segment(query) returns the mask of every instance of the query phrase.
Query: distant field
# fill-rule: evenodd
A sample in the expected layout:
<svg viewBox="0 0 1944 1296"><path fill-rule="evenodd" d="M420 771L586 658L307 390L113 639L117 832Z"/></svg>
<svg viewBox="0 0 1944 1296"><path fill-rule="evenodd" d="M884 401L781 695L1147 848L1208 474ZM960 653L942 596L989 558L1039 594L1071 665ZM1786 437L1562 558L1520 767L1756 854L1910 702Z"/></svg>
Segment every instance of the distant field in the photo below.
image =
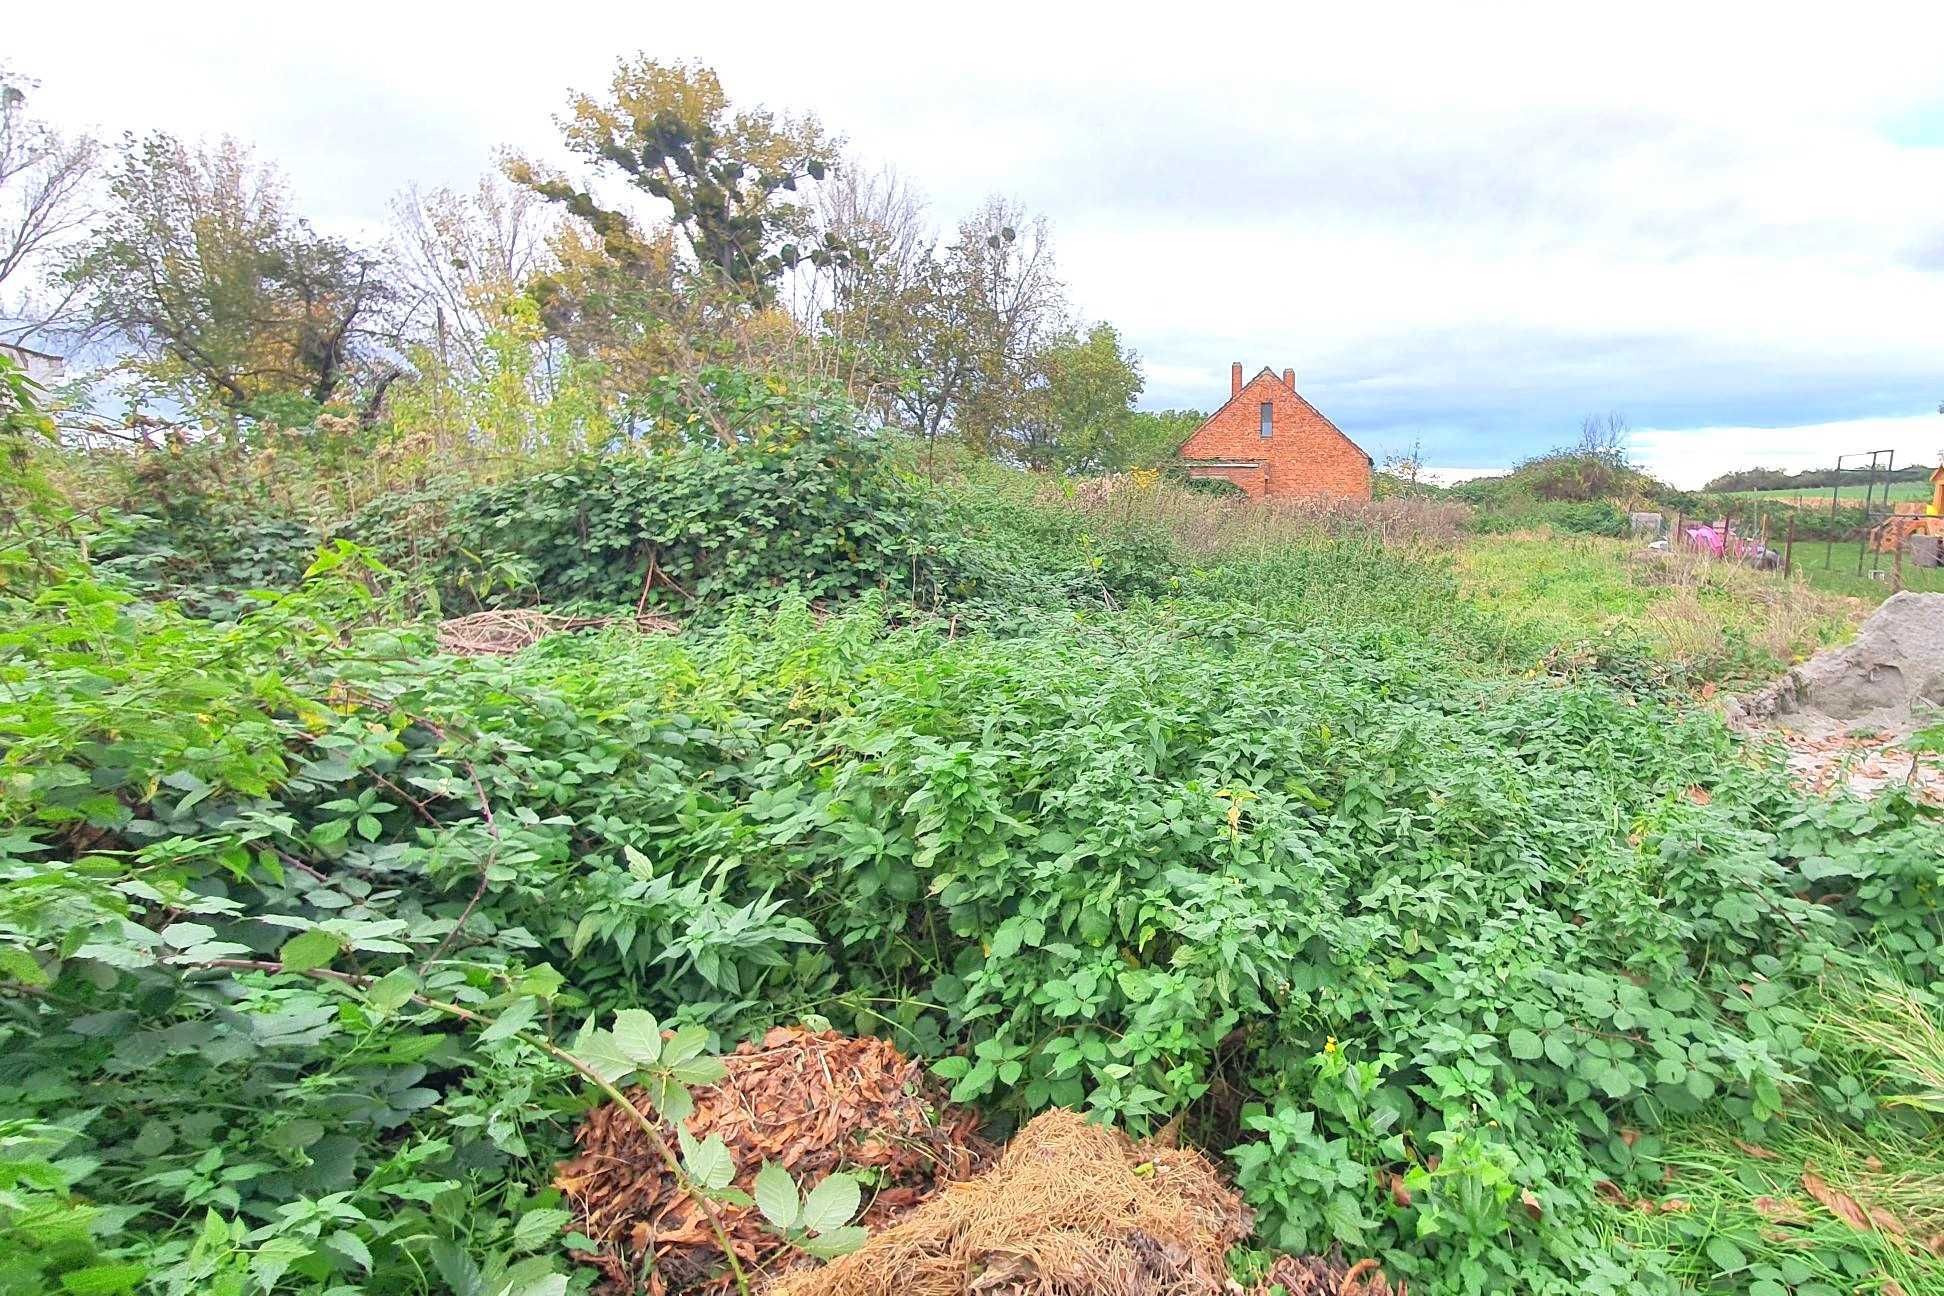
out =
<svg viewBox="0 0 1944 1296"><path fill-rule="evenodd" d="M1729 492L1736 497L1791 502L1799 500L1804 506L1828 505L1830 498L1830 488L1786 488L1774 490ZM1887 488L1890 500L1928 500L1933 490L1927 482L1890 482ZM1844 483L1838 502L1847 505L1860 505L1864 500L1865 487L1863 483ZM1875 491L1876 498L1882 498L1885 486L1879 485Z"/></svg>
<svg viewBox="0 0 1944 1296"><path fill-rule="evenodd" d="M1872 603L1887 597L1896 587L1891 583L1896 563L1891 555L1872 555L1858 540L1827 542L1810 540L1797 542L1794 551L1794 564L1797 574L1814 588L1825 592L1861 598ZM1919 568L1907 563L1902 570L1903 588L1925 592L1944 592L1944 568Z"/></svg>

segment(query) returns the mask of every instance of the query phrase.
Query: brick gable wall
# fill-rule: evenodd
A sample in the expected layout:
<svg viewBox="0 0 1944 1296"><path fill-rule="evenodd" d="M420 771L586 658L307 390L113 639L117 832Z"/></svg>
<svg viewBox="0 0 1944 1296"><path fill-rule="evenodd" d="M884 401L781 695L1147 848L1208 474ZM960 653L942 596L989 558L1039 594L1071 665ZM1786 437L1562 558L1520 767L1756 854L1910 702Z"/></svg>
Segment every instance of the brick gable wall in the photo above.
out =
<svg viewBox="0 0 1944 1296"><path fill-rule="evenodd" d="M1282 380L1263 370L1183 444L1179 454L1193 477L1225 477L1255 499L1327 495L1367 499L1371 497L1371 465L1368 457ZM1261 404L1273 406L1272 436L1265 441L1259 434Z"/></svg>

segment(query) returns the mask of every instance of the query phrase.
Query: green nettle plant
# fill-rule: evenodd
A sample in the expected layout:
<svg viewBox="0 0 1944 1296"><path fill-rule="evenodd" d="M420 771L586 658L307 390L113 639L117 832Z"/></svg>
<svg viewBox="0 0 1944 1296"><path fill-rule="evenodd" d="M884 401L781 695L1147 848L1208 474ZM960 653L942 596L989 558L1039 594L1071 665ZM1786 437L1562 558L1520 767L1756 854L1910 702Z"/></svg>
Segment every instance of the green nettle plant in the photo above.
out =
<svg viewBox="0 0 1944 1296"><path fill-rule="evenodd" d="M412 677L425 645L355 627L386 612L367 586L387 573L350 548L320 556L308 585L229 625L186 619L74 576L21 601L3 645L6 832L0 838L0 1092L15 1117L0 1125L0 1291L232 1293L356 1285L373 1290L446 1290L480 1296L537 1296L569 1290L568 1213L545 1181L577 1107L575 1076L609 1102L638 1086L655 1116L637 1115L649 1143L703 1202L734 1199L726 1147L686 1136L690 1088L722 1077L705 1025L663 1026L636 1007L556 1043L564 1019L596 1012L509 917L503 888L533 900L570 851L566 820L523 794L565 771L523 766L517 742L482 732ZM788 1211L765 1209L782 1235L817 1256L856 1246L857 1183L832 1175ZM724 1248L736 1285L750 1282Z"/></svg>

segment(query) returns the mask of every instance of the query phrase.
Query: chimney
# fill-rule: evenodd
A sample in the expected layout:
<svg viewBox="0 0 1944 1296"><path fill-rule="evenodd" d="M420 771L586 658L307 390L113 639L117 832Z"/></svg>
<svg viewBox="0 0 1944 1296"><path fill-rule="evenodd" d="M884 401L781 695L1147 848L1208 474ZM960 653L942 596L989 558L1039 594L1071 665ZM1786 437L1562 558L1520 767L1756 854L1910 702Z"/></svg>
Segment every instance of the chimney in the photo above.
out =
<svg viewBox="0 0 1944 1296"><path fill-rule="evenodd" d="M1231 399L1240 395L1243 385L1243 367L1241 361L1234 361L1231 367Z"/></svg>
<svg viewBox="0 0 1944 1296"><path fill-rule="evenodd" d="M1293 391L1294 387L1295 371L1291 368L1286 368L1282 375L1284 383Z"/></svg>

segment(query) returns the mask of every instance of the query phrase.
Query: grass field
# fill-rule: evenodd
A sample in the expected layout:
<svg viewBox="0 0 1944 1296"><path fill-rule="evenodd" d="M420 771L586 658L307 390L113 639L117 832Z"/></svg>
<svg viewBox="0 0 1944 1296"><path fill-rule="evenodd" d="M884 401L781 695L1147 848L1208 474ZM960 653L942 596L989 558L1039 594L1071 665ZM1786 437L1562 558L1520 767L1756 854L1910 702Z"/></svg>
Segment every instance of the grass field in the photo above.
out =
<svg viewBox="0 0 1944 1296"><path fill-rule="evenodd" d="M1876 555L1877 574L1872 576L1872 555L1865 550L1861 542L1852 540L1831 544L1821 541L1798 542L1794 550L1794 569L1803 581L1819 591L1862 599L1872 604L1880 602L1897 588L1894 561L1890 555ZM1902 588L1926 592L1944 592L1944 568L1920 568L1906 562L1901 573Z"/></svg>
<svg viewBox="0 0 1944 1296"><path fill-rule="evenodd" d="M1845 635L1864 606L1806 577L1786 581L1779 575L1686 555L1645 557L1631 541L1596 537L1529 535L1473 538L1457 551L1458 571L1467 596L1489 612L1507 619L1536 639L1568 644L1634 639L1663 661L1696 679L1732 682L1764 678ZM1881 598L1887 590L1865 589Z"/></svg>
<svg viewBox="0 0 1944 1296"><path fill-rule="evenodd" d="M1734 497L1798 504L1803 507L1828 507L1831 493L1829 487L1819 488L1786 488L1771 490L1731 492ZM1875 496L1881 498L1887 488L1889 499L1893 501L1928 500L1933 490L1928 483L1919 481L1900 481L1877 486ZM1837 501L1844 506L1859 506L1864 502L1865 483L1845 483Z"/></svg>

